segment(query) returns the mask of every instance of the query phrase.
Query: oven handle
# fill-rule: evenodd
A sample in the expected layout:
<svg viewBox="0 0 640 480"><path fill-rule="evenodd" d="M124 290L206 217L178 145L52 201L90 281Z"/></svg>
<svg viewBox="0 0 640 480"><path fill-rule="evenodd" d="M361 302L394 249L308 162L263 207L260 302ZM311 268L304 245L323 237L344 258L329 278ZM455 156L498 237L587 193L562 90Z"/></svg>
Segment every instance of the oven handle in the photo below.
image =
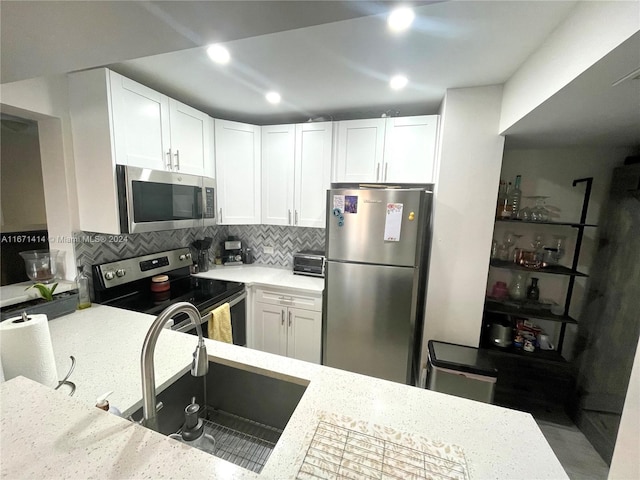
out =
<svg viewBox="0 0 640 480"><path fill-rule="evenodd" d="M247 296L246 291L242 291L228 298L223 300L201 312L201 324L205 323L209 320L208 315L214 310L225 303L229 303L230 308L245 300ZM194 328L194 327L190 320L186 320L170 328L173 330L184 333Z"/></svg>

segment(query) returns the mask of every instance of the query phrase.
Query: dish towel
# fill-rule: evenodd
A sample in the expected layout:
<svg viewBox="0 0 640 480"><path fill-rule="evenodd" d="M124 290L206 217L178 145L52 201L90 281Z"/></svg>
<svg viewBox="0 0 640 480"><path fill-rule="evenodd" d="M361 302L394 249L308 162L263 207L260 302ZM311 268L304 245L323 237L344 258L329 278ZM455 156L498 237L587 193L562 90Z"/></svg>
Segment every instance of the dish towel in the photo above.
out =
<svg viewBox="0 0 640 480"><path fill-rule="evenodd" d="M232 343L232 335L231 316L229 303L225 303L211 312L211 316L208 323L208 338L228 343Z"/></svg>

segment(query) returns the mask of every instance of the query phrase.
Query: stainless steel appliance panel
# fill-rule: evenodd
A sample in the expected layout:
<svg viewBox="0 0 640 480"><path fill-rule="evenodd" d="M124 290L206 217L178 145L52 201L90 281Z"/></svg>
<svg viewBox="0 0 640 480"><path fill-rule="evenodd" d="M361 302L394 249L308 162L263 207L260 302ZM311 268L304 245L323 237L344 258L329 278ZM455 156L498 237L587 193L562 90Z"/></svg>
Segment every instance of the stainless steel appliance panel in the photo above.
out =
<svg viewBox="0 0 640 480"><path fill-rule="evenodd" d="M327 192L327 248L326 253L327 259L389 265L415 266L418 262L417 255L421 248L422 239L419 235L420 230L421 208L430 208L430 205L420 204L430 201L430 196L426 196L424 192L416 189L334 189ZM384 237L388 203L399 203L403 205L401 228L399 241L385 241ZM343 213L344 225L339 227L339 218L332 214L334 210L334 196L357 197L357 213Z"/></svg>
<svg viewBox="0 0 640 480"><path fill-rule="evenodd" d="M399 267L380 265L354 264L328 261L326 272L326 297L324 321L323 364L354 372L403 383L410 381L415 328L413 306L416 269L411 267Z"/></svg>
<svg viewBox="0 0 640 480"><path fill-rule="evenodd" d="M210 178L180 173L128 166L116 165L116 175L119 204L120 226L122 233L135 233L197 227L215 224L215 180Z"/></svg>

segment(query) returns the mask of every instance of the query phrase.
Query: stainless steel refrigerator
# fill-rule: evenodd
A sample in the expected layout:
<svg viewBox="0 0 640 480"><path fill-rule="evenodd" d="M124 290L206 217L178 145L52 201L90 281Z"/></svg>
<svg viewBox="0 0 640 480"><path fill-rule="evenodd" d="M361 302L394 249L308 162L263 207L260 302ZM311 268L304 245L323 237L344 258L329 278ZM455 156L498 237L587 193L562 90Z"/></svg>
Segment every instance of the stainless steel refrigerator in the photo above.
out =
<svg viewBox="0 0 640 480"><path fill-rule="evenodd" d="M419 371L430 238L430 224L432 204L432 185L396 188L360 188L356 185L336 185L327 194L326 257L325 289L323 315L323 364L329 366L402 383L415 384Z"/></svg>

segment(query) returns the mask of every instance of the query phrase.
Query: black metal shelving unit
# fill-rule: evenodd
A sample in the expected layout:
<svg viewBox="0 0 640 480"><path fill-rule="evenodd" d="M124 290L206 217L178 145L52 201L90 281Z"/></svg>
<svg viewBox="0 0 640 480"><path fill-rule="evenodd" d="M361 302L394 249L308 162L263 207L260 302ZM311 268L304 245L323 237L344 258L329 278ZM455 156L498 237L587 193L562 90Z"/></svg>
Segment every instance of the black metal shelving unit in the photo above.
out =
<svg viewBox="0 0 640 480"><path fill-rule="evenodd" d="M521 355L520 351L513 349L506 349L502 352L508 355L517 355L526 358L539 358L543 356L548 359L565 362L561 355L567 324L577 324L576 320L568 315L576 278L581 277L587 277L587 275L578 271L579 259L585 228L598 226L586 222L588 207L594 177L575 179L571 185L575 187L580 184L586 183L580 220L576 223L547 221L543 222L511 219L496 219L496 222L519 224L546 225L575 228L577 232L574 254L570 267L556 265L537 269L524 267L509 261L491 260L490 267L531 272L543 274L564 275L569 277L569 283L566 292L563 315L554 315L550 311L534 307L531 303L510 301L501 302L489 299L485 302L485 311L558 322L562 324L558 341L557 350L551 353L540 352L537 357L525 354Z"/></svg>
<svg viewBox="0 0 640 480"><path fill-rule="evenodd" d="M511 262L492 260L489 267L496 268L532 272L542 275L561 275L568 279L562 314L558 315L552 314L549 308L536 302L487 299L485 303L485 312L488 316L495 314L557 322L561 324L556 350L546 351L536 349L533 353L512 347L502 348L492 345L488 336L487 325L483 325L483 330L480 345L495 362L498 372L494 402L499 405L529 412L537 418L563 418L567 403L575 389L575 377L572 364L563 358L562 351L567 325L579 323L569 313L576 279L587 275L577 270L585 229L598 226L586 222L587 213L593 178L581 178L573 181L573 187L585 185L581 215L578 222L545 222L497 219L496 223L520 224L527 225L543 225L560 228L572 228L577 230L574 253L570 265L548 267L536 269L524 267Z"/></svg>

